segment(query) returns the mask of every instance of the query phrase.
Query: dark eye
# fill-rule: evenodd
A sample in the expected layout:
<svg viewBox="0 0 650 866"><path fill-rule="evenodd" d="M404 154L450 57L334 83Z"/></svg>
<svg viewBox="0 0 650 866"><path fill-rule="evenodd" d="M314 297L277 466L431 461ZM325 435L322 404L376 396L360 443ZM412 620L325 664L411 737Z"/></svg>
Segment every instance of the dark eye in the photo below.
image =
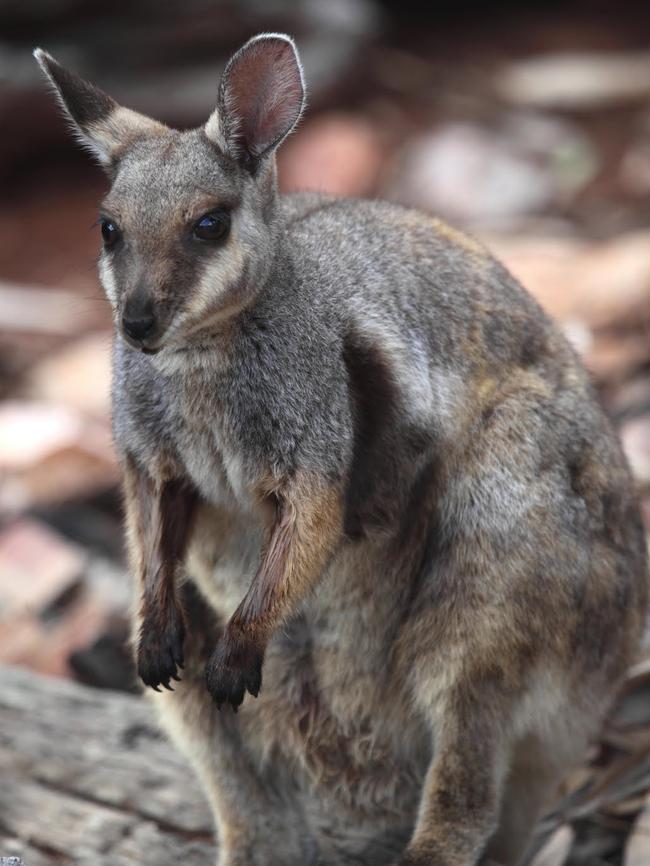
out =
<svg viewBox="0 0 650 866"><path fill-rule="evenodd" d="M112 220L101 218L101 232L105 247L108 248L112 247L120 238L121 234L115 223Z"/></svg>
<svg viewBox="0 0 650 866"><path fill-rule="evenodd" d="M230 228L230 213L225 210L216 210L202 216L195 224L193 230L194 237L202 241L213 242L223 241L228 235Z"/></svg>

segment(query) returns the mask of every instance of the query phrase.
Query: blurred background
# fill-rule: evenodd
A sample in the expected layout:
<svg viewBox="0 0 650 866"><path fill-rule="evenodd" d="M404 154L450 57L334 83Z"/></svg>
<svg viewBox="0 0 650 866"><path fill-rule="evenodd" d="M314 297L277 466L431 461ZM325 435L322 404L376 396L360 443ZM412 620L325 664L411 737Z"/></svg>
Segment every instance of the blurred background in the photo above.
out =
<svg viewBox="0 0 650 866"><path fill-rule="evenodd" d="M295 36L304 61L309 91L308 115L279 154L280 183L284 190L314 189L346 196L382 197L433 212L482 238L561 324L591 369L603 402L619 431L641 491L644 520L650 528L650 8L630 2L414 2L410 0L202 0L93 3L82 0L0 0L0 659L7 663L105 688L134 690L134 676L125 643L129 582L124 567L117 471L109 433L108 359L111 323L94 268L98 249L97 204L107 186L102 174L74 144L30 54L38 44L127 105L179 127L201 124L213 109L220 72L229 55L250 36L262 30L285 31ZM573 823L566 856L576 863L623 863L625 846L644 818L648 839L650 820L643 811L650 769L630 794L628 787L603 825L602 804ZM636 756L642 768L650 755L650 664L646 658L631 674L623 700L586 772L598 774L622 757Z"/></svg>

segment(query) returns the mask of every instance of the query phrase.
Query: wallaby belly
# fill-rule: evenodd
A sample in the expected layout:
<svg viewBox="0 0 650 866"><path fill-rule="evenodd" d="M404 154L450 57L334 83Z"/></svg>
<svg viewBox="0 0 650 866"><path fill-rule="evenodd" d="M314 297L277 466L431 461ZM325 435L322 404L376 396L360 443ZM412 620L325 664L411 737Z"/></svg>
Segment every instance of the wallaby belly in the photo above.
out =
<svg viewBox="0 0 650 866"><path fill-rule="evenodd" d="M361 845L377 843L377 829L381 826L387 835L382 844L390 851L389 836L401 841L414 820L423 775L431 750L431 736L420 716L403 712L409 701L410 684L395 653L396 642L403 629L406 586L400 586L400 576L392 571L388 540L379 537L346 543L330 564L327 576L317 591L270 641L265 661L263 687L258 698L245 701L238 714L243 749L262 774L289 774L288 789L296 789L296 809L305 813L316 835L338 833L349 847L351 834ZM263 538L261 528L251 528L249 517L233 519L232 515L207 506L200 515L188 562L188 571L225 623L235 609L254 572Z"/></svg>

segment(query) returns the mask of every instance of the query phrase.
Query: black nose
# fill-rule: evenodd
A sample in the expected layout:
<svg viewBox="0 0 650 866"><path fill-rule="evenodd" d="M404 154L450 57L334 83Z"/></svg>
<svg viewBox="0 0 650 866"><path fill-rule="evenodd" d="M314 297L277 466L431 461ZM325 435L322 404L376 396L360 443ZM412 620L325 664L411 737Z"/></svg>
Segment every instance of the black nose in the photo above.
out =
<svg viewBox="0 0 650 866"><path fill-rule="evenodd" d="M133 340L141 341L152 334L155 329L156 321L151 297L139 288L127 301L123 311L122 324L125 334Z"/></svg>
<svg viewBox="0 0 650 866"><path fill-rule="evenodd" d="M143 340L153 332L155 325L155 318L153 314L139 316L141 317L131 319L124 316L122 320L123 328L126 334L134 340Z"/></svg>

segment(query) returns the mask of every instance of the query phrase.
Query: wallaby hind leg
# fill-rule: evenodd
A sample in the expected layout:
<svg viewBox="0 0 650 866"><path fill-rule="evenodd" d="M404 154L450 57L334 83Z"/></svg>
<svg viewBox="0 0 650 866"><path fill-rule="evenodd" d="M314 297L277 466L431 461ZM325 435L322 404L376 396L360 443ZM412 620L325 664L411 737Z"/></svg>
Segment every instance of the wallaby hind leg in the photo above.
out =
<svg viewBox="0 0 650 866"><path fill-rule="evenodd" d="M177 747L187 756L202 784L212 807L218 836L218 866L308 866L315 858L315 844L305 836L304 823L293 809L263 783L241 738L238 717L229 706L219 710L206 689L204 672L206 661L223 626L191 582L182 587L181 593L188 624L185 648L185 669L173 692L151 693L163 725Z"/></svg>
<svg viewBox="0 0 650 866"><path fill-rule="evenodd" d="M511 768L505 784L498 827L487 848L487 859L503 866L516 866L529 847L537 822L552 805L563 775L566 771L566 765L558 761L558 743L548 743L532 735L521 740L515 747ZM576 751L579 755L580 746L576 743Z"/></svg>

